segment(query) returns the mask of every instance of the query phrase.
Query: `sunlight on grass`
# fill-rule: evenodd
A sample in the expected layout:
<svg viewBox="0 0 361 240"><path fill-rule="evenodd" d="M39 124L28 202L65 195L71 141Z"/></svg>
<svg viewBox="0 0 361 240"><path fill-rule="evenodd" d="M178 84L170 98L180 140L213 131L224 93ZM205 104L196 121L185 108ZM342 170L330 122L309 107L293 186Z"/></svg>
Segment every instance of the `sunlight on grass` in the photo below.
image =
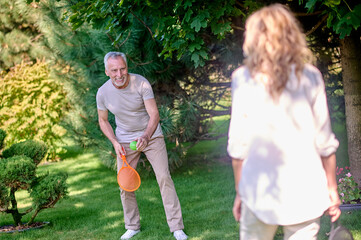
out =
<svg viewBox="0 0 361 240"><path fill-rule="evenodd" d="M86 205L83 203L77 203L73 205L75 206L74 207L78 208L82 208Z"/></svg>
<svg viewBox="0 0 361 240"><path fill-rule="evenodd" d="M35 221L49 221L52 225L42 229L12 234L0 235L0 240L49 240L118 240L125 231L122 206L119 194L119 188L116 181L116 172L105 167L94 152L78 148L72 148L72 151L65 160L57 163L44 164L39 167L39 173L65 171L69 174L67 182L69 193L69 197L60 201L53 209L47 209L40 213ZM227 155L226 149L227 137L223 137L217 140L198 142L188 153L184 166L174 171L172 176L181 204L186 233L189 235L189 240L231 240L238 239L239 224L234 221L232 214L232 207L235 193L232 167L229 162L219 161ZM136 192L141 218L141 233L133 238L135 240L175 240L169 231L159 190L154 174L143 174L142 179L142 185ZM343 212L340 220L342 225L350 229L354 235L355 239L361 239L361 211L353 211L351 212ZM328 218L323 217L321 223L321 228L319 240L327 240L326 234L330 227ZM17 195L23 208L30 206L29 194L25 191L18 191ZM216 130L228 128L229 119L225 117L219 117L214 120ZM0 219L0 226L12 223L12 216L3 214ZM282 239L282 235L278 234L275 239Z"/></svg>
<svg viewBox="0 0 361 240"><path fill-rule="evenodd" d="M16 198L18 202L18 208L21 210L27 209L27 208L31 207L32 201L31 203L30 195L27 191L23 190L20 190L15 193Z"/></svg>

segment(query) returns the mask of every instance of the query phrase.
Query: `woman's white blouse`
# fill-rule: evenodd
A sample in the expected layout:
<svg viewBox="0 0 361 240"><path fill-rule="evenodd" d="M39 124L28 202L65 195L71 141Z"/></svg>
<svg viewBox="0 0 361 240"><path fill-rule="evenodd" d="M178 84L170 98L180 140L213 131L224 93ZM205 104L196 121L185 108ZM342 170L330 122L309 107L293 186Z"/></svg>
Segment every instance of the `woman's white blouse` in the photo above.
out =
<svg viewBox="0 0 361 240"><path fill-rule="evenodd" d="M228 153L232 158L244 160L239 190L243 203L247 205L259 219L268 224L288 225L302 222L319 217L330 205L325 172L322 165L321 156L328 156L336 151L339 143L332 132L327 104L324 84L322 76L318 69L312 65L306 64L299 82L293 71L287 84L278 101L273 100L262 83L262 75L256 75L254 80L246 67L239 67L232 75L232 109L228 143Z"/></svg>

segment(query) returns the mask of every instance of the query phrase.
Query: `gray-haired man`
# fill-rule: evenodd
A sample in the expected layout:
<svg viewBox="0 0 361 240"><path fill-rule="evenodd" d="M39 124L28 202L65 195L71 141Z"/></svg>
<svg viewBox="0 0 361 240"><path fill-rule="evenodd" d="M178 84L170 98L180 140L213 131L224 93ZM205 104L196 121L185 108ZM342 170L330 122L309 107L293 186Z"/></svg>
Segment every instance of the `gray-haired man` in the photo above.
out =
<svg viewBox="0 0 361 240"><path fill-rule="evenodd" d="M163 135L159 122L159 114L152 88L148 80L137 74L128 73L128 69L125 54L118 52L109 52L104 56L105 72L110 79L101 86L98 90L96 98L97 104L99 125L102 131L112 143L117 156L117 166L118 171L122 165L121 154L126 155L129 165L136 168L141 152L144 153L151 164L156 176L160 190L169 228L177 240L183 240L187 239L187 235L183 231L184 228L180 204L169 170L167 153ZM140 232L140 219L138 207L134 192L128 192L121 190L121 198L123 207L126 232L122 235L121 239L128 239ZM114 114L116 122L116 127L115 134L108 120L108 111ZM137 151L131 150L128 143L135 140L137 141Z"/></svg>

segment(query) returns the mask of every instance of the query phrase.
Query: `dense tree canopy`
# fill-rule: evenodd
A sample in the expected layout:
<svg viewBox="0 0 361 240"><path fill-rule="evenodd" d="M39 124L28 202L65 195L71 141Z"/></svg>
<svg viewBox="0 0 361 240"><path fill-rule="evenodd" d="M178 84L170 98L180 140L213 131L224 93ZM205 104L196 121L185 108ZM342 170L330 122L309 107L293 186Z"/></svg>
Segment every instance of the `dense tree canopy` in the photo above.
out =
<svg viewBox="0 0 361 240"><path fill-rule="evenodd" d="M211 1L189 0L166 1L114 0L73 0L64 2L60 0L53 14L57 16L52 27L61 26L57 31L53 30L52 35L61 40L52 44L66 64L71 64L75 74L70 79L77 75L82 77L70 82L77 86L78 96L74 96L74 107L78 109L78 117L94 126L96 122L96 110L94 104L94 97L96 90L104 80L102 57L108 50L119 50L127 53L130 71L142 74L150 80L155 90L162 118L162 125L169 140L177 142L199 139L199 136L207 136L207 126L204 120L216 115L229 113L229 104L222 105L230 85L229 79L230 73L243 62L241 49L244 21L249 14L260 7L275 2L288 4L300 20L310 41L311 46L317 55L319 64L326 78L337 85L330 90L332 95L337 91L342 94L339 83L339 71L332 71L331 67L339 67L343 48L339 41L346 41L350 38L360 42L359 38L361 3L356 0L307 0L275 1L271 0L255 1L247 0ZM77 129L78 136L90 136L91 128L83 125L84 130ZM48 0L49 5L55 6L55 0ZM66 11L62 18L66 22L61 21L59 13ZM360 99L357 95L353 94L353 99ZM342 69L347 72L347 64ZM72 29L66 24L70 23Z"/></svg>

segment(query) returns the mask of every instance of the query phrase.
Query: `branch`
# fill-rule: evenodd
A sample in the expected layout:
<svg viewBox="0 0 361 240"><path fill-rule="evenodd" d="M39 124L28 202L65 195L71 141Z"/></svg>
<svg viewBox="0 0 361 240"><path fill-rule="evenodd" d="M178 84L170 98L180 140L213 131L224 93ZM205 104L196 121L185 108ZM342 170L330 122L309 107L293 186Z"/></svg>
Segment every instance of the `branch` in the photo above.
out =
<svg viewBox="0 0 361 240"><path fill-rule="evenodd" d="M312 33L326 20L328 16L328 14L324 15L320 21L313 27L312 28L312 29L305 33L306 36Z"/></svg>
<svg viewBox="0 0 361 240"><path fill-rule="evenodd" d="M231 24L231 26L234 30L235 29L243 31L246 30L242 27L241 27Z"/></svg>
<svg viewBox="0 0 361 240"><path fill-rule="evenodd" d="M46 205L44 205L39 208L37 208L31 218L27 224L29 225L32 224L35 218L40 211L47 208L51 208L54 207L55 204L61 199L62 195L63 194L58 194L58 196L52 201L51 201Z"/></svg>
<svg viewBox="0 0 361 240"><path fill-rule="evenodd" d="M146 27L151 35L152 39L154 40L153 34L151 30L145 23L145 22L140 19L134 14L132 10L130 10L130 13L139 21Z"/></svg>
<svg viewBox="0 0 361 240"><path fill-rule="evenodd" d="M151 64L153 62L155 61L153 60L143 63L138 63L133 60L130 56L127 56L128 59L132 61L135 65L139 66Z"/></svg>
<svg viewBox="0 0 361 240"><path fill-rule="evenodd" d="M322 14L322 11L315 11L317 12L308 13L304 13L302 12L298 13L294 13L294 14L296 17L309 16L313 16L317 15Z"/></svg>
<svg viewBox="0 0 361 240"><path fill-rule="evenodd" d="M120 48L124 43L125 45L126 40L127 42L131 34L131 30L129 30L128 35L124 41L118 46L116 47Z"/></svg>
<svg viewBox="0 0 361 240"><path fill-rule="evenodd" d="M229 115L231 111L230 108L226 110L214 110L202 109L201 112L203 114L208 114L212 116L218 116Z"/></svg>

